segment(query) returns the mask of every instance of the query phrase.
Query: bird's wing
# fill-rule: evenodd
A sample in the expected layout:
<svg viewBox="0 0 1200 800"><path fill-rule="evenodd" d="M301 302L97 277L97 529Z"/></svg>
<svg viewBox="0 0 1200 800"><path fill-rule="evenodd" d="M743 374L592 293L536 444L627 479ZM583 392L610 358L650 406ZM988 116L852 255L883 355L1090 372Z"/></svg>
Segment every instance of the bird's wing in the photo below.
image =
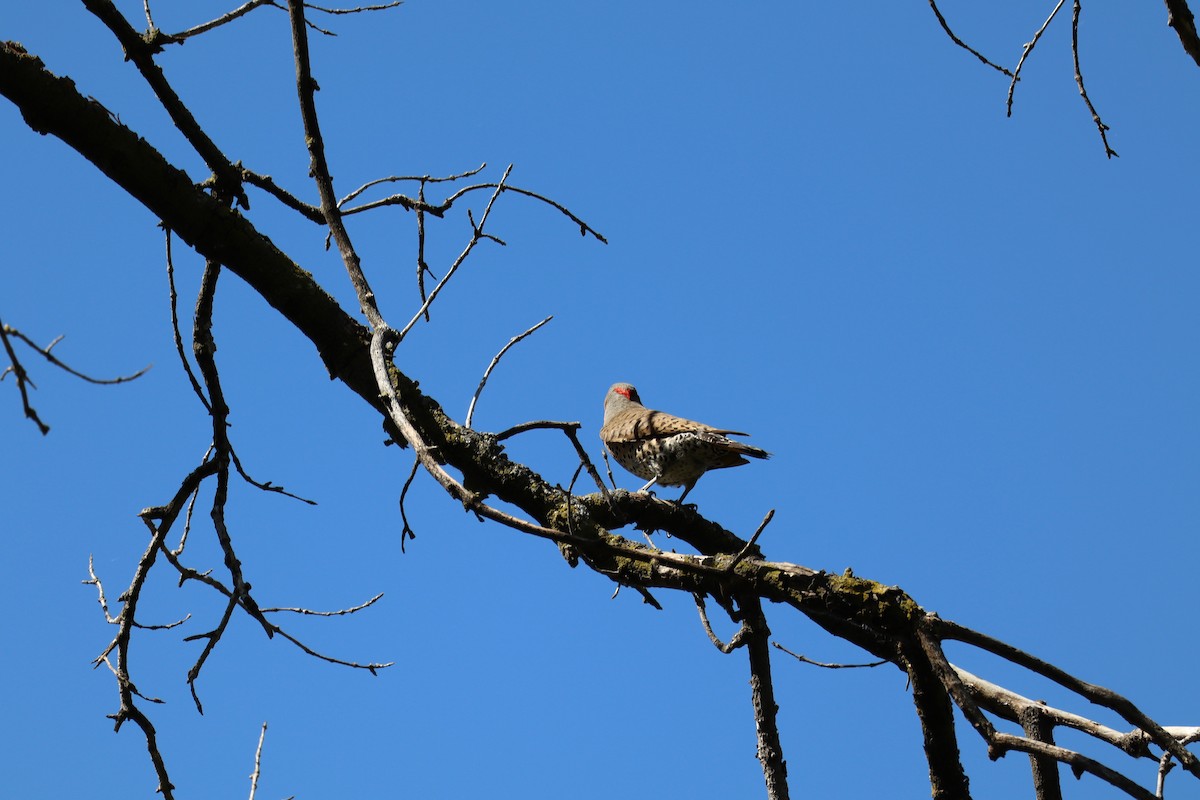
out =
<svg viewBox="0 0 1200 800"><path fill-rule="evenodd" d="M601 429L601 437L607 441L640 441L690 432L723 435L748 435L740 432L717 428L659 411L643 412L639 409L628 413L619 414Z"/></svg>

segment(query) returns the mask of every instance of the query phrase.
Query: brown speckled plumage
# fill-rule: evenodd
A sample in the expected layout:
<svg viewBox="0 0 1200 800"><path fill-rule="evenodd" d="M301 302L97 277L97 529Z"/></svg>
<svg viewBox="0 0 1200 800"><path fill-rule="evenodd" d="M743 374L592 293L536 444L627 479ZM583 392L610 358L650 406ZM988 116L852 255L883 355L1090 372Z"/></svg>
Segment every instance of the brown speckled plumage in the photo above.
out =
<svg viewBox="0 0 1200 800"><path fill-rule="evenodd" d="M635 387L625 382L611 386L605 398L605 412L600 437L617 463L638 477L650 481L638 491L645 491L655 484L686 487L678 502L682 502L700 477L708 470L731 467L749 463L744 456L765 459L771 455L759 448L728 438L732 435L744 436L749 434L714 427L646 408L642 403Z"/></svg>

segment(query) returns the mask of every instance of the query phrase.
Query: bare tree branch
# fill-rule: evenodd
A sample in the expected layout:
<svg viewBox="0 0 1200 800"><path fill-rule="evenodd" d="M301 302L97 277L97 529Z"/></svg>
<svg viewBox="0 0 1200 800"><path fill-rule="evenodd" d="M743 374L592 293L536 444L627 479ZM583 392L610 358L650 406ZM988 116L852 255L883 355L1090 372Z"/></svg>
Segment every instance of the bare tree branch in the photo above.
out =
<svg viewBox="0 0 1200 800"><path fill-rule="evenodd" d="M1081 0L1074 0L1072 24L1072 51L1075 79L1079 92L1087 107L1097 128L1105 150L1106 157L1110 159L1119 155L1109 145L1107 137L1108 126L1103 123L1086 91L1080 66L1078 29L1081 10Z"/></svg>
<svg viewBox="0 0 1200 800"><path fill-rule="evenodd" d="M1197 32L1194 16L1190 9L1186 0L1165 0L1168 11L1168 25L1175 30L1186 53L1200 66L1200 36Z"/></svg>
<svg viewBox="0 0 1200 800"><path fill-rule="evenodd" d="M1023 45L1022 54L1012 75L1006 104L1007 116L1011 117L1015 88L1025 61L1032 52L1048 27L1061 8L1065 0L1059 0L1050 14L1031 40Z"/></svg>
<svg viewBox="0 0 1200 800"><path fill-rule="evenodd" d="M932 9L941 27L953 43L972 54L984 64L1016 80L1016 76L1006 68L996 64L960 39L951 29L941 12L935 0L929 0Z"/></svg>
<svg viewBox="0 0 1200 800"><path fill-rule="evenodd" d="M113 385L132 381L142 376L150 369L149 365L130 375L107 379L94 378L71 367L57 358L51 351L64 338L60 336L44 347L38 345L22 332L5 324L0 319L0 341L8 358L9 366L0 372L0 381L4 380L9 373L13 374L20 395L25 416L36 424L43 436L49 433L51 427L42 421L30 402L27 388L37 388L17 355L12 343L13 339L19 340L54 366L73 376L92 384Z"/></svg>
<svg viewBox="0 0 1200 800"><path fill-rule="evenodd" d="M508 350L516 344L529 336L553 319L552 314L513 338L499 351L486 368L469 405L464 424L468 428L472 427L473 416L477 401L491 373Z"/></svg>

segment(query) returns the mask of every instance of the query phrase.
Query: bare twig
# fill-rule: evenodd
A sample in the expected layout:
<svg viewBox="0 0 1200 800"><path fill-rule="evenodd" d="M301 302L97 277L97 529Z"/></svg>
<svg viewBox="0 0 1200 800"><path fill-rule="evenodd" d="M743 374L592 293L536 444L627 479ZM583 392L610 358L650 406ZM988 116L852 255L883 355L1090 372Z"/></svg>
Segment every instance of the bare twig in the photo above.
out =
<svg viewBox="0 0 1200 800"><path fill-rule="evenodd" d="M547 420L538 420L517 424L495 435L495 440L499 442L525 432L538 429L561 429L571 442L583 466L587 471L600 491L609 502L611 507L611 496L608 488L604 484L595 466L580 442L578 436L578 431L582 424L578 422L563 422Z"/></svg>
<svg viewBox="0 0 1200 800"><path fill-rule="evenodd" d="M421 463L419 458L414 459L413 465L402 489L399 500L399 505L403 526L401 534L401 552L405 553L405 545L407 540L417 538L411 526L406 514L405 500L408 492L418 472Z"/></svg>
<svg viewBox="0 0 1200 800"><path fill-rule="evenodd" d="M279 494L312 506L318 505L317 501L302 497L286 490L282 487L275 485L269 481L265 482L259 482L248 474L243 467L235 450L231 446L230 456L237 472L246 482L262 491Z"/></svg>
<svg viewBox="0 0 1200 800"><path fill-rule="evenodd" d="M416 200L406 195L397 194L344 209L343 213L348 216L365 212L383 207L398 205L407 210L414 210L441 218L446 214L457 200L471 192L487 189L499 189L505 192L511 192L538 200L554 207L580 227L581 235L589 235L607 245L607 239L583 220L561 204L533 191L502 183L487 183L477 184L460 189L440 204L432 204L425 201L424 195L421 191Z"/></svg>
<svg viewBox="0 0 1200 800"><path fill-rule="evenodd" d="M233 586L232 602L239 604L249 615L260 623L269 638L273 635L272 627L262 615L250 593L250 585L245 579L226 524L225 512L229 483L229 469L232 449L228 437L228 418L230 410L225 400L215 359L217 348L212 331L212 315L218 279L221 271L219 263L209 260L206 264L201 283L193 325L194 355L211 404L211 414L216 485L210 511L210 515ZM194 675L203 661L203 657L189 674L189 684L194 683ZM224 631L224 621L218 630ZM227 618L232 609L227 609Z"/></svg>
<svg viewBox="0 0 1200 800"><path fill-rule="evenodd" d="M545 429L560 429L566 431L577 429L582 425L578 422L563 422L548 420L536 420L517 424L494 435L498 442L532 430Z"/></svg>
<svg viewBox="0 0 1200 800"><path fill-rule="evenodd" d="M25 334L19 330L0 323L0 331L4 335L20 340L56 367L75 377L95 385L113 385L130 382L139 378L149 371L151 364L131 374L108 379L92 377L71 367L53 355L52 349L65 338L60 335L44 347L37 345Z"/></svg>
<svg viewBox="0 0 1200 800"><path fill-rule="evenodd" d="M193 27L179 33L173 34L171 38L181 40L204 33L231 22L259 7L266 6L283 9L282 5L274 0L250 0L238 8L210 21ZM362 6L346 9L336 9L321 7L306 2L306 7L324 13L332 15L340 15L364 12L384 10L401 6L401 0L395 0L395 2L380 5ZM326 35L336 35L309 23L308 26Z"/></svg>
<svg viewBox="0 0 1200 800"><path fill-rule="evenodd" d="M694 594L693 596L703 627L710 640L718 650L724 654L729 654L734 650L745 645L749 632L744 622L739 629L731 638L728 643L722 642L716 635L707 616L705 599L702 594Z"/></svg>
<svg viewBox="0 0 1200 800"><path fill-rule="evenodd" d="M611 468L611 464L608 457L608 453L606 449L602 449L602 457L604 461L609 482L611 488L615 490L616 488L615 480Z"/></svg>
<svg viewBox="0 0 1200 800"><path fill-rule="evenodd" d="M590 235L607 245L606 238L563 205L545 196L535 192L517 187L504 185L504 178L500 183L496 184L485 183L463 188L452 195L444 202L447 207L460 197L472 191L493 188L497 191L508 191L535 199L552 206L579 226L581 235L585 236Z"/></svg>
<svg viewBox="0 0 1200 800"><path fill-rule="evenodd" d="M17 356L10 340L10 334L15 332L0 320L0 341L3 345L8 357L10 364L0 376L1 381L10 371L14 374L25 416L36 424L43 436L49 433L50 427L42 421L29 401L27 386L37 387L29 378L27 373Z"/></svg>
<svg viewBox="0 0 1200 800"><path fill-rule="evenodd" d="M1110 159L1118 156L1117 152L1110 147L1107 137L1108 126L1102 122L1085 88L1080 65L1078 29L1081 10L1081 0L1074 0L1072 24L1072 50L1075 80L1081 95L1096 125L1105 150L1106 157Z"/></svg>
<svg viewBox="0 0 1200 800"><path fill-rule="evenodd" d="M511 339L496 355L485 370L478 386L470 402L465 421L465 427L471 428L473 416L477 401L491 373L508 350L516 344L529 336L553 319L552 314Z"/></svg>
<svg viewBox="0 0 1200 800"><path fill-rule="evenodd" d="M890 663L886 660L855 664L846 664L819 662L808 658L792 651L777 642L772 642L773 646L791 656L800 662L826 669L843 669L872 668Z"/></svg>
<svg viewBox="0 0 1200 800"><path fill-rule="evenodd" d="M1014 71L1013 71L1006 102L1007 116L1011 117L1015 89L1021 70L1026 59L1031 53L1044 33L1048 26L1061 8L1065 0L1058 0L1057 4L1041 27L1030 41L1024 45L1022 54Z"/></svg>
<svg viewBox="0 0 1200 800"><path fill-rule="evenodd" d="M230 22L248 13L256 8L266 5L270 5L280 9L280 6L272 0L250 0L241 6L215 19L172 35L172 38L182 40L203 33Z"/></svg>
<svg viewBox="0 0 1200 800"><path fill-rule="evenodd" d="M131 375L108 379L94 378L71 367L53 355L52 350L64 337L60 336L44 347L37 345L27 336L19 330L11 327L0 321L0 340L10 364L0 374L0 382L11 372L14 376L21 399L25 416L36 424L40 432L45 436L50 430L50 426L43 422L30 402L28 392L28 387L37 388L17 355L12 343L13 339L19 340L47 360L51 364L73 376L92 384L109 385L124 383L137 379L150 370L148 366Z"/></svg>
<svg viewBox="0 0 1200 800"><path fill-rule="evenodd" d="M169 299L171 320L176 351L194 392L208 413L212 414L212 407L192 369L186 354L180 326L178 312L178 297L176 288L172 252L172 231L164 226L165 240L165 253L169 291Z"/></svg>
<svg viewBox="0 0 1200 800"><path fill-rule="evenodd" d="M400 182L418 182L422 187L427 183L452 182L476 175L486 167L486 161L478 167L459 174L441 177L435 177L427 175L417 176L391 176L370 180L338 201L339 208L343 206L369 189L382 184Z"/></svg>
<svg viewBox="0 0 1200 800"><path fill-rule="evenodd" d="M263 746L267 729L267 723L263 722L254 758L254 768L251 775L251 787L249 795L249 800L255 800L258 785L258 781L261 773L261 758Z"/></svg>
<svg viewBox="0 0 1200 800"><path fill-rule="evenodd" d="M293 644L309 656L334 664L367 671L374 675L380 670L393 666L395 662L377 662L359 663L326 655L306 645L297 638L281 628L274 626L275 633Z"/></svg>
<svg viewBox="0 0 1200 800"><path fill-rule="evenodd" d="M373 329L383 325L383 319L378 309L374 294L361 267L361 261L353 246L344 224L334 191L315 104L314 93L317 87L312 77L304 13L305 4L300 0L289 0L288 5L291 23L297 82L297 92L304 128L305 140L310 156L310 173L318 189L322 212L359 300L361 309Z"/></svg>
<svg viewBox="0 0 1200 800"><path fill-rule="evenodd" d="M426 273L434 280L438 280L430 269L425 257L426 234L425 227L425 210L418 207L416 219L418 239L417 250L417 282L420 300L423 304L427 299L425 280ZM425 183L423 182L419 185L418 196L419 201L423 204L425 200ZM431 318L427 307L424 316L425 321L429 322Z"/></svg>
<svg viewBox="0 0 1200 800"><path fill-rule="evenodd" d="M344 9L331 8L319 6L311 3L306 3L307 7L320 12L332 15L344 15L375 11L387 10L402 5L402 0L393 0L395 1L383 4L360 6Z"/></svg>
<svg viewBox="0 0 1200 800"><path fill-rule="evenodd" d="M104 615L106 622L110 624L118 624L119 620L110 614L102 583L95 573L94 567L93 556L89 554L88 566L89 580L83 581L83 585L92 585L96 586L98 593L98 601Z"/></svg>
<svg viewBox="0 0 1200 800"><path fill-rule="evenodd" d="M737 565L749 552L756 542L760 535L771 521L775 513L775 509L770 509L750 539L746 544L730 563L727 568L727 572L732 573L735 569Z"/></svg>
<svg viewBox="0 0 1200 800"><path fill-rule="evenodd" d="M330 611L315 611L310 609L297 607L274 607L261 609L264 614L278 612L289 612L302 615L331 617L352 614L370 607L385 595L381 592L361 604L349 608Z"/></svg>
<svg viewBox="0 0 1200 800"><path fill-rule="evenodd" d="M304 202L290 193L278 186L270 176L258 174L243 168L241 175L245 182L266 192L274 197L287 207L299 212L305 218L318 224L325 224L325 218L320 208Z"/></svg>
<svg viewBox="0 0 1200 800"><path fill-rule="evenodd" d="M935 0L929 0L931 7L937 18L940 25L944 31L955 44L964 49L976 57L984 64L1010 77L1016 77L1008 69L993 62L971 47L963 41L952 31L937 5Z"/></svg>
<svg viewBox="0 0 1200 800"><path fill-rule="evenodd" d="M464 249L451 265L447 272L425 299L420 308L407 325L397 335L397 342L402 341L407 334L423 316L427 316L428 309L441 291L453 276L478 243L485 238L493 238L484 233L484 227L491 212L494 203L500 194L505 182L512 170L511 163L506 169L500 181L488 202L478 225L472 223L473 232L470 240Z"/></svg>

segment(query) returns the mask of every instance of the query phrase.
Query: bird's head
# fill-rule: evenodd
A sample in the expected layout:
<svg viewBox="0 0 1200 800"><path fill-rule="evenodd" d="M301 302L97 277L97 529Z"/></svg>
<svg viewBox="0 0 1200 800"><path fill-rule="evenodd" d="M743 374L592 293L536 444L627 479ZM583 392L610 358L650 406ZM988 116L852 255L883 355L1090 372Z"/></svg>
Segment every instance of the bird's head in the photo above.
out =
<svg viewBox="0 0 1200 800"><path fill-rule="evenodd" d="M641 400L636 388L628 383L616 383L610 387L605 397L605 420L609 419L615 414L633 405L642 406Z"/></svg>

